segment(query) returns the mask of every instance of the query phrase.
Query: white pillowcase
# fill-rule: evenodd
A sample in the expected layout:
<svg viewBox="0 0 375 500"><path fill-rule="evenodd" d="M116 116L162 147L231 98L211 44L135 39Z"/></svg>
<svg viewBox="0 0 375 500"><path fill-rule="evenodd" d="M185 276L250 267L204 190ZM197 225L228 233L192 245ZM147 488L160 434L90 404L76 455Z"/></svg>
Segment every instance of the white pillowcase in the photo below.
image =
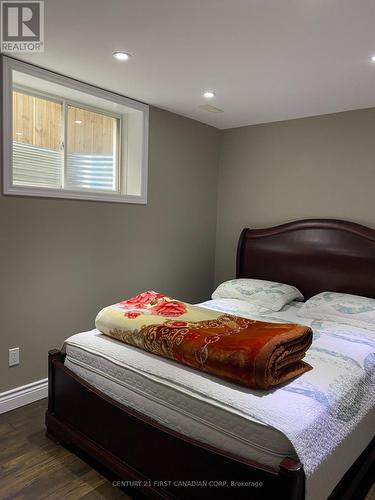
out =
<svg viewBox="0 0 375 500"><path fill-rule="evenodd" d="M212 295L212 299L238 299L243 300L255 306L260 306L275 312L279 311L287 304L295 300L304 300L303 295L296 287L289 285L270 281L254 279L233 279L220 284Z"/></svg>
<svg viewBox="0 0 375 500"><path fill-rule="evenodd" d="M323 292L309 299L298 312L297 315L301 317L331 321L369 329L375 330L375 299L348 294L335 292Z"/></svg>

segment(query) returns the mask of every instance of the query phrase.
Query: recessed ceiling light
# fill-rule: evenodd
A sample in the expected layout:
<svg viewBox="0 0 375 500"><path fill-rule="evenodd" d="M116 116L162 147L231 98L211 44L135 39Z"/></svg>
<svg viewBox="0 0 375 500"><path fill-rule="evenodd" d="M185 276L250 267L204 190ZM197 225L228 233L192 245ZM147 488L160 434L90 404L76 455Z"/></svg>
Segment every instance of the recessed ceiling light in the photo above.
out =
<svg viewBox="0 0 375 500"><path fill-rule="evenodd" d="M371 58L371 61L374 62L375 62L375 56L374 54Z"/></svg>
<svg viewBox="0 0 375 500"><path fill-rule="evenodd" d="M212 98L216 95L215 92L211 91L205 91L203 94L204 97L208 99Z"/></svg>
<svg viewBox="0 0 375 500"><path fill-rule="evenodd" d="M123 61L125 61L129 59L130 57L131 56L127 53L119 51L117 51L113 53L113 57L118 60Z"/></svg>
<svg viewBox="0 0 375 500"><path fill-rule="evenodd" d="M75 123L78 124L82 124L82 120L75 120Z"/></svg>

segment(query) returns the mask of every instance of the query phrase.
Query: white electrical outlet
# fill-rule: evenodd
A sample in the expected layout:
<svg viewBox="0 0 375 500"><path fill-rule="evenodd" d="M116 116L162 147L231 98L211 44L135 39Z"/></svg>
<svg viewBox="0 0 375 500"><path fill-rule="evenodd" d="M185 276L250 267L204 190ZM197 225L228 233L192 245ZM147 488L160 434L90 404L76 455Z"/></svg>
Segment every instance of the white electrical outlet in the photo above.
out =
<svg viewBox="0 0 375 500"><path fill-rule="evenodd" d="M17 365L19 365L19 347L15 348L9 349L9 367Z"/></svg>

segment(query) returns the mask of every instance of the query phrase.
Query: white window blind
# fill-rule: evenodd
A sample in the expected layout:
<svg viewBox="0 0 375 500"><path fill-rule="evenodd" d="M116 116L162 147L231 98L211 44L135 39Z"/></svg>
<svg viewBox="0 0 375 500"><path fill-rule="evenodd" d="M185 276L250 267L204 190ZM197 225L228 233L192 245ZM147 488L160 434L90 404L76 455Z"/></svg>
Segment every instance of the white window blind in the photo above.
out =
<svg viewBox="0 0 375 500"><path fill-rule="evenodd" d="M67 180L69 187L84 189L107 190L114 190L116 185L115 178L115 170L114 159L112 155L94 155L72 154L68 154L67 161Z"/></svg>
<svg viewBox="0 0 375 500"><path fill-rule="evenodd" d="M62 151L39 147L13 141L13 182L15 185L50 188L61 188L62 183L61 178L63 162L63 155Z"/></svg>

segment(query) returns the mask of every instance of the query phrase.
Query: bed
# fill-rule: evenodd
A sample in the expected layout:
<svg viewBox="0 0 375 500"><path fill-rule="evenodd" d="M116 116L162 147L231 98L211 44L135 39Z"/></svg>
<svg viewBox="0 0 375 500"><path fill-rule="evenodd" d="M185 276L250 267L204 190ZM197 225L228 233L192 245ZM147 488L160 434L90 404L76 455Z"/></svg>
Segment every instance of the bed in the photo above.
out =
<svg viewBox="0 0 375 500"><path fill-rule="evenodd" d="M148 497L157 498L228 498L228 489L232 484L231 497L270 499L273 495L286 500L309 498L319 500L316 491L325 492L321 499L361 498L369 486L374 468L375 445L371 438L374 414L369 413L340 445L340 460L334 454L319 468L319 473L307 474L291 441L276 426L265 424L264 419L248 418L219 404L210 405L212 399L219 401L222 396L215 393L225 387L227 398L235 390L227 384L214 382L204 374L192 373L165 360L157 360L155 367L150 360L150 355L128 347L126 363L116 347L117 342L92 331L72 337L63 350L49 352L49 402L46 417L47 435L59 442L74 444L110 470L119 478ZM263 230L244 229L239 240L237 256L237 277L247 277L277 281L294 285L308 298L324 290L345 292L375 298L375 283L370 277L375 274L375 231L353 223L331 220L305 220ZM275 315L275 321L289 321L300 305L293 304L287 310ZM160 363L168 367L169 383L163 383L157 370ZM208 301L204 307L228 311L220 301ZM210 402L206 394L193 389L201 386L210 388Z"/></svg>

